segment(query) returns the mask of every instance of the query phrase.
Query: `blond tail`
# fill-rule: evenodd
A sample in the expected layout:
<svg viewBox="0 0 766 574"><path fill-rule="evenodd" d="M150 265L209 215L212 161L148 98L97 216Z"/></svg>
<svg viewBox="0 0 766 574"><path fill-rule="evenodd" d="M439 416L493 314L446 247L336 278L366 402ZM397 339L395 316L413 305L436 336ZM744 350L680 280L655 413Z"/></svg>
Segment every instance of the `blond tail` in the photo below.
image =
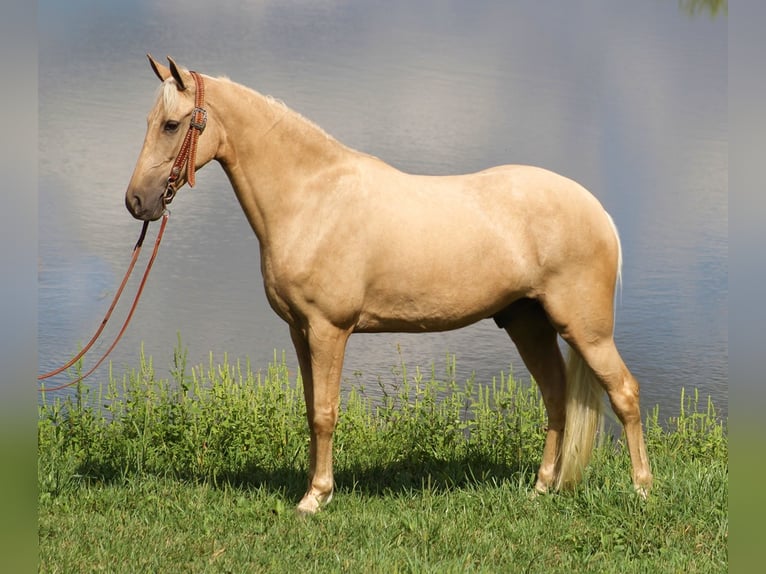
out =
<svg viewBox="0 0 766 574"><path fill-rule="evenodd" d="M570 347L567 362L566 424L560 454L556 484L556 489L569 489L581 480L583 471L590 459L597 430L601 424L602 414L602 400L603 390L591 369L576 350Z"/></svg>

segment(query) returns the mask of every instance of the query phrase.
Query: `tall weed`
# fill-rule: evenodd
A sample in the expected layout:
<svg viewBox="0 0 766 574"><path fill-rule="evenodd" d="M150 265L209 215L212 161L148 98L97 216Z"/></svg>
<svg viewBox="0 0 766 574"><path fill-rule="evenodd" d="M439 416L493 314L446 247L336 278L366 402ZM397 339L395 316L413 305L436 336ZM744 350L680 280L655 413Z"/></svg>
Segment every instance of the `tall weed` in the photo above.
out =
<svg viewBox="0 0 766 574"><path fill-rule="evenodd" d="M157 377L151 360L140 350L139 367L117 380L110 371L106 387L91 388L79 383L73 395L40 403L38 427L39 491L51 496L75 487L81 482L111 482L146 474L194 481L271 483L300 492L305 483L308 436L300 376L289 373L284 356L276 353L265 371L253 371L250 362L209 359L208 364L189 368L179 339L169 380ZM410 370L403 361L393 370L394 384L381 383L371 394L356 380L343 395L340 418L334 442L336 476L341 483L379 490L416 488L426 479L439 489L480 480L514 477L521 481L533 481L545 438L546 413L537 387L502 373L487 385L475 380L456 381L455 355L448 355L442 375L436 368ZM651 457L657 453L726 462L728 454L725 429L709 399L705 409L700 411L697 391L690 396L682 392L680 414L662 425L656 408L646 420L647 441Z"/></svg>

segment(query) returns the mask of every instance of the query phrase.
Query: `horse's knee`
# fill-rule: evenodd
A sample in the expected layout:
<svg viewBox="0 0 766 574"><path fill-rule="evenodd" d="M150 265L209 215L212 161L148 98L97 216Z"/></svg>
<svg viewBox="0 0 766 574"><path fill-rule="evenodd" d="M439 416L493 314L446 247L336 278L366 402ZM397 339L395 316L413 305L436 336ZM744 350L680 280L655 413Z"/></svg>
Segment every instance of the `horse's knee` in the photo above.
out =
<svg viewBox="0 0 766 574"><path fill-rule="evenodd" d="M610 384L604 385L613 410L623 424L641 423L640 408L640 394L638 382L630 374L627 369L623 369L619 376L615 377L615 381Z"/></svg>
<svg viewBox="0 0 766 574"><path fill-rule="evenodd" d="M336 426L338 418L338 409L337 405L323 406L319 406L315 405L309 416L309 425L313 433L319 435L332 434Z"/></svg>
<svg viewBox="0 0 766 574"><path fill-rule="evenodd" d="M609 394L610 401L614 411L624 424L627 423L640 422L640 411L638 395L624 389L622 391Z"/></svg>

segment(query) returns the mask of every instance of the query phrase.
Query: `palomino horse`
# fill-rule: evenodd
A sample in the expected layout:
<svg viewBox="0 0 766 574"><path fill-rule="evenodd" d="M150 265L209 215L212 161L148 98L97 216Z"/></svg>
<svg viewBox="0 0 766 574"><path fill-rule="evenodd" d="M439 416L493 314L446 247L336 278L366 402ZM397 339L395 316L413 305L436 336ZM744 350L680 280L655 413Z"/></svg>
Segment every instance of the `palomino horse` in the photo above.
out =
<svg viewBox="0 0 766 574"><path fill-rule="evenodd" d="M623 426L631 459L633 487L645 497L652 481L639 413L639 386L619 355L613 339L615 289L620 277L621 249L614 222L595 198L579 184L549 171L530 166L506 165L467 175L437 177L405 174L370 155L351 150L281 103L227 79L203 76L178 67L171 59L169 68L149 58L153 69L162 82L155 105L148 115L148 131L125 197L127 209L139 220L158 220L178 186L193 182L193 172L214 158L221 164L259 241L264 285L270 306L288 324L301 369L310 433L310 472L308 489L298 506L299 512L314 513L333 496L332 439L338 416L340 378L348 336L356 332L420 332L456 329L490 317L508 332L541 392L548 415L548 428L535 488L540 493L578 482L591 453L603 388ZM182 147L184 129L197 123L204 88L207 123L188 176L176 169L172 186L167 175ZM566 366L556 340L559 334L571 349Z"/></svg>

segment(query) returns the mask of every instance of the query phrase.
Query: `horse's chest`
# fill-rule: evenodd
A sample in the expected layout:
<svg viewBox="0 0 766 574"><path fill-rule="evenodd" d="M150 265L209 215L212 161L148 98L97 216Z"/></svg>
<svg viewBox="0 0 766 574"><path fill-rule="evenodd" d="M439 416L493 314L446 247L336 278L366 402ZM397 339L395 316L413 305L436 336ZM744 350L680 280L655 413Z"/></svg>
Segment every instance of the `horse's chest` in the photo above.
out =
<svg viewBox="0 0 766 574"><path fill-rule="evenodd" d="M284 320L290 322L294 319L293 302L294 297L291 286L294 280L290 275L290 265L276 265L273 259L267 256L262 256L262 274L264 282L265 293L268 301L273 310Z"/></svg>
<svg viewBox="0 0 766 574"><path fill-rule="evenodd" d="M287 322L292 324L306 314L306 305L314 300L318 278L321 274L321 269L313 269L287 257L266 256L262 260L262 271L266 296L271 306L276 313Z"/></svg>
<svg viewBox="0 0 766 574"><path fill-rule="evenodd" d="M269 257L262 259L262 271L267 299L275 312L288 323L295 325L307 320L325 320L338 325L351 323L357 315L363 300L363 277L355 268L350 271L348 265L338 265L338 261L344 259L339 256L334 258L319 257L307 258L296 257L290 258Z"/></svg>

